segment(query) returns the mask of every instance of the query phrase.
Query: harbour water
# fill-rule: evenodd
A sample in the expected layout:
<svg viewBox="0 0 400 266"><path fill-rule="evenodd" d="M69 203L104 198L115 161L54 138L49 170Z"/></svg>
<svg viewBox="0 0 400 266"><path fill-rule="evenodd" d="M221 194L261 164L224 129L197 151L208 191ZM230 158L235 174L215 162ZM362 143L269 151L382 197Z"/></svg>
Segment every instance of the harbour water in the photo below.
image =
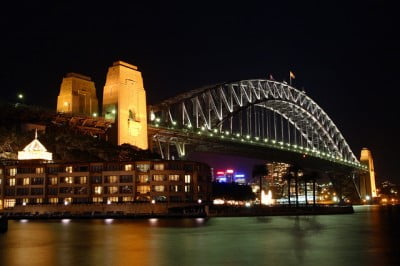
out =
<svg viewBox="0 0 400 266"><path fill-rule="evenodd" d="M9 232L0 235L0 265L12 266L17 265L191 265L331 265L339 266L348 265L400 265L400 209L394 207L362 206L355 208L355 214L331 215L297 216L244 217L176 219L147 219L125 220L100 219L96 220L31 220L9 221Z"/></svg>

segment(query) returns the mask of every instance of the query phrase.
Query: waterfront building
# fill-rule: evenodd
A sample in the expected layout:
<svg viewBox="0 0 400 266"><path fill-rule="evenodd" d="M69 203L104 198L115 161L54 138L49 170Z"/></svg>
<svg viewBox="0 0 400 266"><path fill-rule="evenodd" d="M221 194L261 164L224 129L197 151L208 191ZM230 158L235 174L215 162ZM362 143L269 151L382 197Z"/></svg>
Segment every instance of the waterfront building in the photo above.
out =
<svg viewBox="0 0 400 266"><path fill-rule="evenodd" d="M207 202L211 192L211 170L206 164L189 161L169 161L165 160L118 162L92 162L70 163L45 163L41 160L28 160L26 161L18 161L0 166L0 209L12 209L18 206L43 205L66 205L85 204L86 211L90 211L92 204L103 204L148 202L154 203L161 202L170 203Z"/></svg>

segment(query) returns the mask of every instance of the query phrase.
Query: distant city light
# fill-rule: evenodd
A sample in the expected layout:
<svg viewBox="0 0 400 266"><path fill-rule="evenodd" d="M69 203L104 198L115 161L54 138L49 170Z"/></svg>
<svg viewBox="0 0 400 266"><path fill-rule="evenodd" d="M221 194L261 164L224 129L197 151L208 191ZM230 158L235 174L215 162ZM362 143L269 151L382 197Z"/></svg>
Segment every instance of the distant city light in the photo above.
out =
<svg viewBox="0 0 400 266"><path fill-rule="evenodd" d="M237 174L236 173L235 178L243 178L246 176L243 174Z"/></svg>
<svg viewBox="0 0 400 266"><path fill-rule="evenodd" d="M18 98L21 99L25 98L24 97L24 95L20 93L19 95L18 93Z"/></svg>
<svg viewBox="0 0 400 266"><path fill-rule="evenodd" d="M228 169L227 168L226 173L231 174L235 173L234 172L234 170L232 169Z"/></svg>

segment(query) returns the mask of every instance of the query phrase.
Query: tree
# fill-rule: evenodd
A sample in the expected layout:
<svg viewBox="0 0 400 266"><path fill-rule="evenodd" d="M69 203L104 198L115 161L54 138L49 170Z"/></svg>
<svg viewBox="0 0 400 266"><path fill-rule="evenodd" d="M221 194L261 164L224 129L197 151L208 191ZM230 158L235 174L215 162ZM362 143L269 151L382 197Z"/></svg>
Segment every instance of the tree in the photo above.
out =
<svg viewBox="0 0 400 266"><path fill-rule="evenodd" d="M289 178L288 186L289 206L290 204L290 181L293 177L295 181L295 193L296 201L295 199L296 207L300 206L299 205L298 194L298 179L299 173L301 170L301 168L297 165L293 165L289 167L288 172L287 178Z"/></svg>
<svg viewBox="0 0 400 266"><path fill-rule="evenodd" d="M252 171L252 176L254 180L257 178L259 178L260 194L260 203L261 205L262 193L262 180L263 176L267 176L269 173L268 169L266 165L267 164L256 164L258 165L254 165Z"/></svg>

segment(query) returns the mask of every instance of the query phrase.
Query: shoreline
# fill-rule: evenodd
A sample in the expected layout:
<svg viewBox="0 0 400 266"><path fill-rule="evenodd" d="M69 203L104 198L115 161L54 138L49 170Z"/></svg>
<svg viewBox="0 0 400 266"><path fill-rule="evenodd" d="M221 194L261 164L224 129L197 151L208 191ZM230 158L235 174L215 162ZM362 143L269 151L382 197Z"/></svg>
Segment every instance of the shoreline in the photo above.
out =
<svg viewBox="0 0 400 266"><path fill-rule="evenodd" d="M127 213L122 211L102 212L96 211L80 213L66 212L49 212L43 213L21 212L2 212L2 219L11 220L30 219L28 220L67 219L132 219L155 218L206 218L229 217L246 217L269 216L287 216L310 215L323 215L350 214L354 213L354 209L352 205L335 205L297 206L257 206L247 207L241 206L201 205L194 205L192 206L176 207L168 209L168 212L160 213Z"/></svg>

